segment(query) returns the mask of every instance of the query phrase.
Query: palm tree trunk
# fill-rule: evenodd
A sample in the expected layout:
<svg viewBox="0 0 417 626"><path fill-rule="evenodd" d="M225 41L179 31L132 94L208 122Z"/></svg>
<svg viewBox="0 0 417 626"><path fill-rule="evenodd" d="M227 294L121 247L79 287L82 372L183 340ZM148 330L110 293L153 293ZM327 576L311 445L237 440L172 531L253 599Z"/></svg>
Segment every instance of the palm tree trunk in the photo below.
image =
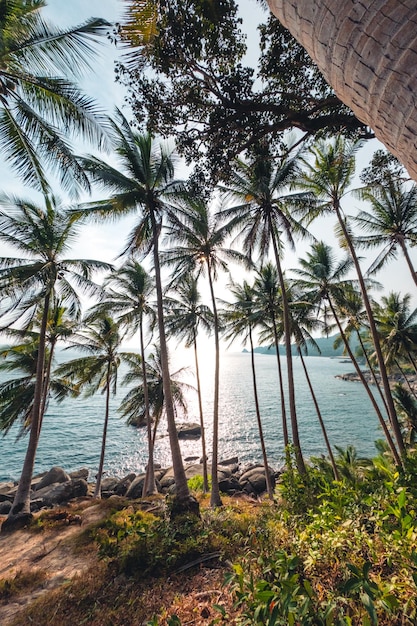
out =
<svg viewBox="0 0 417 626"><path fill-rule="evenodd" d="M149 397L147 380L145 354L142 313L141 311L139 325L142 368L142 373L144 397L148 447L148 461L146 469L144 483L142 493L145 496L157 493L157 489L155 479L154 454L154 446L152 434L152 428L149 403Z"/></svg>
<svg viewBox="0 0 417 626"><path fill-rule="evenodd" d="M350 347L349 342L345 334L337 315L330 298L328 298L328 301L341 336L346 348L348 354L362 383L373 406L385 436L394 458L395 462L398 466L402 465L401 460L390 433L373 394L364 375Z"/></svg>
<svg viewBox="0 0 417 626"><path fill-rule="evenodd" d="M384 405L387 415L389 415L387 403L379 382L376 375L374 368L370 360L365 346L359 331L357 329L356 331L361 348L366 360L367 366L370 372L375 385L378 390L381 399Z"/></svg>
<svg viewBox="0 0 417 626"><path fill-rule="evenodd" d="M52 365L56 343L56 340L50 344L49 358L47 362L43 385L41 407L41 417L39 425L39 435L41 430L43 419L45 412L48 398L50 381Z"/></svg>
<svg viewBox="0 0 417 626"><path fill-rule="evenodd" d="M412 277L415 284L417 287L417 275L410 257L408 251L404 238L399 238L398 240L402 251L406 261Z"/></svg>
<svg viewBox="0 0 417 626"><path fill-rule="evenodd" d="M279 377L280 395L281 411L282 427L283 435L284 449L287 450L289 443L288 428L286 415L285 398L281 362L279 350L279 346L278 335L275 316L272 311L272 320L274 336L274 343L276 352L278 371Z"/></svg>
<svg viewBox="0 0 417 626"><path fill-rule="evenodd" d="M109 361L107 366L106 385L106 394L105 413L105 417L103 429L101 451L98 472L97 471L96 484L93 498L101 498L101 485L104 465L105 451L106 446L108 425L110 408L110 390L111 368L111 362Z"/></svg>
<svg viewBox="0 0 417 626"><path fill-rule="evenodd" d="M316 411L329 456L332 467L335 480L339 482L339 476L336 463L334 457L326 429L312 384L304 359L302 352L300 348L298 348L298 351L309 388Z"/></svg>
<svg viewBox="0 0 417 626"><path fill-rule="evenodd" d="M211 496L210 503L212 507L217 507L222 506L219 487L218 474L218 441L219 419L219 394L220 372L220 360L219 356L220 352L219 343L219 326L217 309L212 279L210 262L207 258L207 269L213 309L214 328L215 348L215 370L214 393L213 418L213 433L212 458L211 479L212 477Z"/></svg>
<svg viewBox="0 0 417 626"><path fill-rule="evenodd" d="M2 526L2 531L13 528L14 522L20 519L30 519L31 515L30 510L30 499L31 485L40 431L40 424L42 420L42 397L44 377L46 338L46 331L49 314L50 297L50 292L48 292L45 298L40 331L35 383L33 407L29 440L18 488L10 511L7 519Z"/></svg>
<svg viewBox="0 0 417 626"><path fill-rule="evenodd" d="M193 332L194 338L193 342L196 372L197 388L198 401L199 409L200 423L202 442L203 476L203 492L208 493L209 489L206 446L205 433L204 420L202 402L201 386L199 368L197 345L197 339L195 331Z"/></svg>
<svg viewBox="0 0 417 626"><path fill-rule="evenodd" d="M399 360L395 360L395 364L399 370L410 392L413 396L413 397L417 399L417 397L416 393L412 387L410 382L406 374L398 361Z"/></svg>
<svg viewBox="0 0 417 626"><path fill-rule="evenodd" d="M363 300L367 314L370 330L374 346L376 355L383 388L388 408L388 413L391 425L400 455L405 456L406 450L402 436L401 430L395 408L385 364L380 344L377 330L370 302L359 262L350 236L347 230L345 222L338 201L334 207L341 228L357 273Z"/></svg>
<svg viewBox="0 0 417 626"><path fill-rule="evenodd" d="M416 76L410 69L415 66L415 53L417 44L416 21L416 5L414 1L382 0L375 2L342 2L338 0L268 0L271 10L307 51L342 102L352 109L356 116L374 131L376 136L406 167L411 177L417 180L417 153L412 143L417 134L417 118L415 102Z"/></svg>
<svg viewBox="0 0 417 626"><path fill-rule="evenodd" d="M190 499L190 495L183 463L176 426L172 395L171 391L167 344L164 323L162 286L159 255L159 230L154 211L151 207L150 213L153 237L153 254L157 300L158 324L160 345L164 398L173 467L177 498L181 501L185 501Z"/></svg>
<svg viewBox="0 0 417 626"><path fill-rule="evenodd" d="M267 491L270 500L273 501L274 497L273 489L270 475L263 431L258 398L256 374L253 340L251 326L249 329L249 336L251 352L251 362L254 397L257 420L260 440L263 459Z"/></svg>
<svg viewBox="0 0 417 626"><path fill-rule="evenodd" d="M272 240L279 281L281 292L283 316L283 325L286 354L286 358L288 381L288 388L290 415L291 422L292 436L298 472L303 475L307 474L300 443L295 401L295 392L291 346L291 329L288 300L286 296L286 291L284 278L281 265L279 253L272 223L270 221L269 228L272 235Z"/></svg>

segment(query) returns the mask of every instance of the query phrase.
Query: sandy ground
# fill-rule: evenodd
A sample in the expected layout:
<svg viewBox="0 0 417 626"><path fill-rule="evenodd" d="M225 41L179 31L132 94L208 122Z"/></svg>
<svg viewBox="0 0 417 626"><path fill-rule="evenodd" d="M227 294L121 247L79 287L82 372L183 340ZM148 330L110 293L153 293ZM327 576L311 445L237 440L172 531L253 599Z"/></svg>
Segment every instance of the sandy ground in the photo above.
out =
<svg viewBox="0 0 417 626"><path fill-rule="evenodd" d="M38 531L34 530L18 530L12 533L0 534L0 580L13 578L18 572L26 572L40 570L46 573L46 578L38 586L31 589L29 593L24 593L13 599L7 604L0 604L0 626L7 626L21 609L47 591L58 587L64 582L90 567L96 558L93 552L78 550L74 552L72 539L89 525L98 521L105 515L105 511L98 505L89 501L73 503L74 515L71 514L71 509L66 508L70 515L61 520L57 520L51 528L46 527Z"/></svg>

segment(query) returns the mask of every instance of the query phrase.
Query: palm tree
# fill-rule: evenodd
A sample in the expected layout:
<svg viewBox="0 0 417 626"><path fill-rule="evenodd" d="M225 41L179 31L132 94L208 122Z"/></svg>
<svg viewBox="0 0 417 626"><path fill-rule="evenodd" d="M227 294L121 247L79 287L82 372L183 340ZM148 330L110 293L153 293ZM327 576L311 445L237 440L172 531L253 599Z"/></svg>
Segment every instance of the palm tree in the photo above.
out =
<svg viewBox="0 0 417 626"><path fill-rule="evenodd" d="M396 365L402 371L400 363L405 359L409 362L417 375L417 366L415 358L417 347L417 308L410 310L411 294L405 294L402 298L400 293L390 292L388 295L381 298L381 304L376 307L375 317L381 342L381 347L386 365L389 369Z"/></svg>
<svg viewBox="0 0 417 626"><path fill-rule="evenodd" d="M27 328L19 329L9 328L1 333L15 342L22 341L1 349L0 354L0 370L7 372L21 372L20 376L8 380L0 385L0 429L6 434L16 421L21 421L21 428L19 437L29 431L31 426L39 339L40 316L36 315ZM46 338L47 345L45 357L45 370L42 394L41 415L43 419L51 392L57 401L61 401L70 393L76 396L76 389L63 385L51 375L57 341L67 339L79 323L66 315L66 309L58 303L50 309L50 316L47 323ZM42 423L41 418L39 425L39 435Z"/></svg>
<svg viewBox="0 0 417 626"><path fill-rule="evenodd" d="M36 187L46 193L50 190L45 174L45 166L55 175L59 176L60 183L66 189L73 190L79 185L88 188L88 179L73 154L66 135L82 136L100 147L103 143L103 128L106 124L104 116L100 114L94 101L87 97L69 80L68 76L79 77L90 65L94 50L92 44L107 32L110 25L105 20L93 18L78 26L66 29L60 29L46 23L40 15L40 10L45 4L43 0L16 0L12 2L2 2L0 13L0 125L1 149L7 160L25 183Z"/></svg>
<svg viewBox="0 0 417 626"><path fill-rule="evenodd" d="M259 404L256 373L254 351L253 332L259 319L256 303L256 294L253 288L245 280L242 285L234 283L230 286L230 290L235 299L233 303L225 303L226 307L223 317L225 321L226 331L226 338L234 340L238 336L243 335L243 343L245 344L249 340L255 408L264 466L267 490L269 498L273 501L274 496L267 456Z"/></svg>
<svg viewBox="0 0 417 626"><path fill-rule="evenodd" d="M400 458L381 412L367 381L351 349L348 338L345 334L336 310L337 302L343 299L344 290L351 287L354 282L344 278L353 263L348 257L336 263L336 260L330 246L322 242L318 242L312 245L311 250L306 259L299 259L299 268L292 270L299 277L293 282L303 295L302 299L316 306L319 312L324 304L325 312L325 327L328 327L328 319L327 306L336 324L348 354L373 406L392 452L394 458L399 464Z"/></svg>
<svg viewBox="0 0 417 626"><path fill-rule="evenodd" d="M323 322L318 318L311 303L303 300L303 294L290 286L287 289L287 293L290 304L291 326L292 336L295 342L298 355L300 359L319 422L332 468L335 480L339 480L339 474L329 439L316 394L313 387L303 353L308 354L308 345L310 345L320 352L318 346L311 333L323 326Z"/></svg>
<svg viewBox="0 0 417 626"><path fill-rule="evenodd" d="M290 320L288 303L286 298L284 274L282 268L281 258L283 253L283 233L291 247L294 247L294 234L308 235L307 231L294 219L291 210L308 202L308 194L290 194L289 189L299 174L299 157L282 158L275 165L267 149L260 148L259 154L254 162L248 163L238 160L227 186L221 187L226 197L238 202L237 205L223 211L223 215L232 218L232 223L241 230L238 236L250 259L257 250L261 262L266 258L271 247L278 273L279 285L281 290L288 383L288 392L293 441L298 469L305 475L305 466L300 444L296 411L290 332Z"/></svg>
<svg viewBox="0 0 417 626"><path fill-rule="evenodd" d="M96 295L99 289L91 279L94 270L110 270L111 264L90 260L68 259L64 257L77 233L77 219L67 210L58 208L56 198L46 198L46 208L39 207L33 203L15 198L3 197L1 203L4 210L0 212L0 240L15 250L19 257L0 257L0 293L7 303L3 312L8 326L19 320L24 321L41 311L38 350L36 364L36 375L29 441L18 489L8 519L2 526L3 530L12 527L15 521L28 519L30 515L30 490L42 416L45 369L45 355L47 343L47 331L51 307L55 301L55 293L67 307L70 316L76 316L81 307L77 289L81 289L89 296Z"/></svg>
<svg viewBox="0 0 417 626"><path fill-rule="evenodd" d="M272 341L275 347L278 370L278 376L280 389L281 417L283 435L284 449L288 451L289 440L286 414L285 397L283 381L283 377L279 347L279 343L282 336L282 332L278 331L278 327L282 328L282 310L280 306L280 292L278 284L278 276L276 268L270 263L266 263L261 269L257 271L254 287L257 305L259 312L262 313L265 320L272 325ZM270 330L268 325L268 331Z"/></svg>
<svg viewBox="0 0 417 626"><path fill-rule="evenodd" d="M139 219L128 239L125 252L147 254L152 250L155 276L159 338L164 379L164 391L169 435L178 504L198 512L196 500L190 496L179 444L175 422L175 416L169 381L170 377L167 346L164 323L163 298L159 251L159 240L164 217L172 212L171 198L178 194L184 188L174 177L174 154L154 141L149 134L140 134L131 129L123 115L119 111L116 121L112 122L115 139L115 149L124 172L92 156L81 161L92 180L111 192L111 196L107 199L83 206L83 213L94 217L100 221L104 218L112 219L133 213L138 215Z"/></svg>
<svg viewBox="0 0 417 626"><path fill-rule="evenodd" d="M133 353L126 355L124 361L129 369L123 379L123 385L130 386L129 390L122 400L119 409L122 417L126 418L128 424L135 425L142 423L146 419L149 411L150 421L154 423L152 438L154 445L158 426L164 414L166 414L165 389L161 359L161 354L159 346L154 346L153 352L148 355L145 363L146 375L146 384L143 378L143 365L141 356ZM181 411L185 413L188 409L182 389L190 387L179 380L185 368L182 368L171 374L170 384L175 416ZM147 401L145 397L145 386L147 390Z"/></svg>
<svg viewBox="0 0 417 626"><path fill-rule="evenodd" d="M104 463L108 424L110 412L110 397L115 395L117 390L117 372L124 354L120 352L122 337L119 331L117 323L105 313L99 314L90 312L84 322L85 329L75 334L69 343L68 347L77 349L86 355L69 361L58 367L55 371L55 375L74 384L80 390L85 389L86 397L93 396L99 389L105 396L105 413L100 458L94 494L95 498L101 498L101 485Z"/></svg>
<svg viewBox="0 0 417 626"><path fill-rule="evenodd" d="M221 506L221 502L217 470L218 464L219 391L220 375L219 319L214 289L214 282L217 277L219 269L228 271L227 260L242 262L246 259L241 253L224 247L230 232L229 226L223 225L219 216L211 214L205 201L197 197L186 199L185 205L180 208L177 214L171 216L171 223L166 240L174 246L164 252L162 256L163 262L173 267L173 273L176 283L197 270L197 275L206 273L208 278L213 316L213 324L215 347L215 368L214 391L213 424L212 474L211 507Z"/></svg>
<svg viewBox="0 0 417 626"><path fill-rule="evenodd" d="M354 142L343 139L340 135L331 141L325 142L321 141L311 148L310 153L312 161L304 160L305 171L298 181L299 187L312 193L321 201L314 210L310 210L307 214L309 222L318 215L329 213L335 213L342 236L342 242L347 248L356 272L364 304L367 314L370 332L373 342L388 410L390 422L400 454L406 453L392 396L388 377L381 349L371 304L362 272L349 227L341 205L343 198L349 193L355 170L355 155L360 146L360 142Z"/></svg>
<svg viewBox="0 0 417 626"><path fill-rule="evenodd" d="M207 305L201 303L201 296L198 290L198 280L190 274L175 286L176 298L166 296L164 302L166 309L165 322L167 335L185 341L186 348L193 347L196 376L198 401L202 443L203 475L203 489L205 493L209 490L204 418L203 412L197 341L198 332L200 325L206 332L210 332L213 324L213 314Z"/></svg>
<svg viewBox="0 0 417 626"><path fill-rule="evenodd" d="M417 275L410 257L407 243L413 247L417 242L417 186L406 187L404 182L394 175L387 172L384 178L384 184L367 187L360 191L360 197L371 204L371 211L360 211L354 221L366 232L371 234L355 238L358 244L367 248L377 247L383 245L383 249L368 271L373 272L380 270L389 260L397 257L397 247L401 249L415 284L417 285Z"/></svg>
<svg viewBox="0 0 417 626"><path fill-rule="evenodd" d="M148 392L146 379L145 352L146 347L144 330L145 318L149 319L151 328L153 328L156 318L154 307L150 301L155 289L154 282L142 265L131 258L126 264L107 278L103 283L107 290L104 300L96 306L95 310L108 312L117 316L118 323L125 328L126 337L131 337L139 330L141 364L145 406L146 412L145 419L147 427L148 449L148 459L146 475L143 493L148 496L157 492L155 477L153 451L154 447L152 435L151 418L149 408Z"/></svg>

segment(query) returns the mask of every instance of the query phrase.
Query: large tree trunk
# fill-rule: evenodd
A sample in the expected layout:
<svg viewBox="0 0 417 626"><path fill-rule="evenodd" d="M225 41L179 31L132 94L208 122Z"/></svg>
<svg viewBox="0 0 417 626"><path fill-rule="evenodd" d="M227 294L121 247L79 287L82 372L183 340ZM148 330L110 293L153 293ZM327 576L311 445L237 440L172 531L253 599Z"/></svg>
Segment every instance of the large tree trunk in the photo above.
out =
<svg viewBox="0 0 417 626"><path fill-rule="evenodd" d="M94 498L101 498L101 485L104 466L105 450L106 446L108 425L110 409L110 392L111 370L111 362L109 361L107 366L106 385L106 392L105 415L102 437L101 453L100 455L99 466L96 479L96 483L94 493Z"/></svg>
<svg viewBox="0 0 417 626"><path fill-rule="evenodd" d="M360 2L352 0L268 0L271 10L280 21L303 46L319 68L340 99L351 108L358 118L373 129L377 138L406 166L411 176L417 180L417 108L415 104L415 94L417 90L417 5L415 0L369 0Z"/></svg>
<svg viewBox="0 0 417 626"><path fill-rule="evenodd" d="M28 447L26 453L18 488L14 499L13 504L7 519L2 526L2 531L12 530L17 525L30 519L31 515L30 510L30 499L31 485L42 419L42 397L44 385L45 354L46 340L46 332L50 301L50 291L45 298L39 338L38 354L36 368L36 376L31 424Z"/></svg>

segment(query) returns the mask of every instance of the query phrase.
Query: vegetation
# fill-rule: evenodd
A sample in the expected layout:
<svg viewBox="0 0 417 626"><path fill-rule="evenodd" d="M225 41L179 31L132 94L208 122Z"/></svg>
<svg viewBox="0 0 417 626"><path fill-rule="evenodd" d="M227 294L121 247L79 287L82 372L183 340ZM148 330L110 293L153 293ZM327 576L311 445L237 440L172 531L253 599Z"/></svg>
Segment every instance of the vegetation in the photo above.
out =
<svg viewBox="0 0 417 626"><path fill-rule="evenodd" d="M416 619L417 556L415 551L417 494L413 480L415 457L411 458L405 471L399 473L383 451L372 460L358 459L353 448L339 451L336 458L341 480L334 481L330 464L314 458L303 475L292 468L281 476L276 495L279 505L225 499L223 508L209 509L207 497L200 495L201 518L187 514L172 522L163 506L154 500L153 512L146 512L139 502L110 509L104 520L83 531L83 544L93 544L102 564L94 567L95 576L89 572L35 602L16 618L15 624L24 619L42 626L50 623L46 607L54 605L54 618L65 626L87 619L93 626L105 623L132 625L136 623L160 625L185 624L196 618L201 624L270 625L288 624L349 626L353 624L378 625L413 625Z"/></svg>

